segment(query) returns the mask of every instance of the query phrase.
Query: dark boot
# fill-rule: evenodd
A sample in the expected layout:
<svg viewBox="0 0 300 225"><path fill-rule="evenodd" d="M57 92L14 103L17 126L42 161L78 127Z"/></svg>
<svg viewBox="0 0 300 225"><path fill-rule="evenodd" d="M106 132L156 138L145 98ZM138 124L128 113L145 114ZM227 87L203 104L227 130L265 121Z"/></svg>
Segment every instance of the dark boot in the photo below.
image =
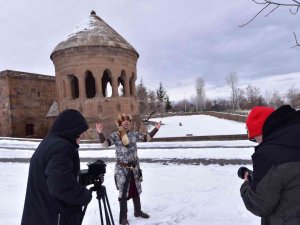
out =
<svg viewBox="0 0 300 225"><path fill-rule="evenodd" d="M127 218L127 199L125 199L123 200L119 198L120 211L119 222L120 225L129 225Z"/></svg>
<svg viewBox="0 0 300 225"><path fill-rule="evenodd" d="M133 199L134 209L134 215L135 217L139 217L146 218L146 219L150 217L147 213L144 213L141 209L140 197L138 196L131 198Z"/></svg>

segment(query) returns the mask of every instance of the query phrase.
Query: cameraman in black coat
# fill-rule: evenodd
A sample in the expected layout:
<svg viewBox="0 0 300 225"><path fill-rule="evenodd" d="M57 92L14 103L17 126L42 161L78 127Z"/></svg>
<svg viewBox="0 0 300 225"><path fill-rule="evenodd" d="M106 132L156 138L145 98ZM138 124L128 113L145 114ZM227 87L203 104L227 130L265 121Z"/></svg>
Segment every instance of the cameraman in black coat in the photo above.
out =
<svg viewBox="0 0 300 225"><path fill-rule="evenodd" d="M253 166L253 175L250 181L247 172L244 177L245 182L241 185L241 194L246 208L254 214L262 218L261 225L293 225L300 224L300 112L287 105L285 105L275 110L265 107L256 107L252 109L247 119L246 123L249 133L249 138L254 139L260 144L255 147L255 152L252 156Z"/></svg>
<svg viewBox="0 0 300 225"><path fill-rule="evenodd" d="M88 204L92 197L92 193L83 186L78 183L77 179L80 169L80 164L78 151L80 139L84 138L84 134L88 127L87 123L83 116L77 111L72 109L68 109L59 114L52 127L47 137L43 139L31 158L29 172L25 201L21 225L79 225L81 221L82 206Z"/></svg>

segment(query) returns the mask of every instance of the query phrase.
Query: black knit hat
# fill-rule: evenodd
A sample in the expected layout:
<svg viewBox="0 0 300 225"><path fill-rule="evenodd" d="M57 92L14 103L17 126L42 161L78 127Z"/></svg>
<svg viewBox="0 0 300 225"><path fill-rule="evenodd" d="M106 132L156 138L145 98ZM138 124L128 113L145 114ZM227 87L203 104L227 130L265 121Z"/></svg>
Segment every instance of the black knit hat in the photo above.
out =
<svg viewBox="0 0 300 225"><path fill-rule="evenodd" d="M296 123L300 122L300 111L297 111L294 109L289 105L283 105L273 112L267 119L264 124L263 129L263 138L267 137L272 133Z"/></svg>
<svg viewBox="0 0 300 225"><path fill-rule="evenodd" d="M85 119L79 111L72 109L67 109L59 114L57 118L54 122L49 134L52 135L58 135L66 138L70 140L74 140L79 137L79 135L88 129L88 125Z"/></svg>

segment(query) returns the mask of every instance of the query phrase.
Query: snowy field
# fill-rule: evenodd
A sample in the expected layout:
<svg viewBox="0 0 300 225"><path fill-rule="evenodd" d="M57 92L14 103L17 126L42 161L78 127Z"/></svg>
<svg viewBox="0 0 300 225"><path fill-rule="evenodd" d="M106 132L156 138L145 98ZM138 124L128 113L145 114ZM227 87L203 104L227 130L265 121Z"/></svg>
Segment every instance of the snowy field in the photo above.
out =
<svg viewBox="0 0 300 225"><path fill-rule="evenodd" d="M229 165L221 166L217 164L199 165L152 163L143 162L142 167L144 175L143 192L141 196L142 208L151 215L150 219L146 220L134 217L132 203L128 201L128 216L130 225L178 225L249 225L260 224L259 219L246 210L241 199L239 191L242 180L237 177L237 170L242 165ZM179 159L234 159L249 160L253 151L253 143L246 141L210 141L204 142L156 143L140 143L139 158L144 159L158 159L165 160L174 158ZM0 165L0 197L1 201L0 208L0 224L11 225L20 224L25 194L29 163L2 163ZM33 150L26 150L25 147L34 149L38 143L34 142L10 140L0 140L0 159L24 158L29 159L33 153ZM117 199L118 194L115 188L113 177L114 163L108 162L107 171L104 182L112 210L115 224L118 224L119 205ZM81 158L89 157L94 159L114 157L114 149L102 150L97 150L100 146L96 144L83 144L80 153ZM232 133L221 133L225 134L239 134L244 133L244 124L215 118L210 126L224 131L224 127ZM98 202L94 197L87 210L83 225L101 224L99 213ZM174 117L170 117L162 128L159 133L168 132L163 130L172 131L177 121L172 121ZM194 123L185 121L183 125L189 126L188 131L196 135L197 128ZM203 124L208 124L207 117L197 116L195 119ZM81 163L82 169L86 168L86 163ZM198 135L207 135L212 133L203 133ZM182 137L186 131L182 133L178 132ZM251 169L252 165L246 165ZM231 129L227 127L237 127Z"/></svg>
<svg viewBox="0 0 300 225"><path fill-rule="evenodd" d="M157 122L161 121L163 125L161 130L157 133L156 137L167 137L186 136L187 134L191 134L194 136L217 135L243 134L247 133L246 132L245 123L243 123L225 120L226 119L218 119L218 118L206 115L191 115L187 116L176 116L151 119ZM178 126L180 122L183 126ZM166 127L166 129L162 128Z"/></svg>

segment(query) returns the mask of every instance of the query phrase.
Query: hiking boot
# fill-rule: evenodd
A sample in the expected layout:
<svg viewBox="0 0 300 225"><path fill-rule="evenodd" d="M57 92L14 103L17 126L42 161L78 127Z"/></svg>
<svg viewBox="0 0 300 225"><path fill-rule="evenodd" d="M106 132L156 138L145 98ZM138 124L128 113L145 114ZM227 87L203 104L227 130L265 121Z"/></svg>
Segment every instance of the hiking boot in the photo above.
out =
<svg viewBox="0 0 300 225"><path fill-rule="evenodd" d="M141 208L140 197L138 196L134 197L133 196L134 212L134 216L137 217L145 218L146 219L151 217L146 213L141 210Z"/></svg>
<svg viewBox="0 0 300 225"><path fill-rule="evenodd" d="M119 222L120 225L129 225L129 223L127 219L127 201L125 198L124 200L119 198L120 209Z"/></svg>

